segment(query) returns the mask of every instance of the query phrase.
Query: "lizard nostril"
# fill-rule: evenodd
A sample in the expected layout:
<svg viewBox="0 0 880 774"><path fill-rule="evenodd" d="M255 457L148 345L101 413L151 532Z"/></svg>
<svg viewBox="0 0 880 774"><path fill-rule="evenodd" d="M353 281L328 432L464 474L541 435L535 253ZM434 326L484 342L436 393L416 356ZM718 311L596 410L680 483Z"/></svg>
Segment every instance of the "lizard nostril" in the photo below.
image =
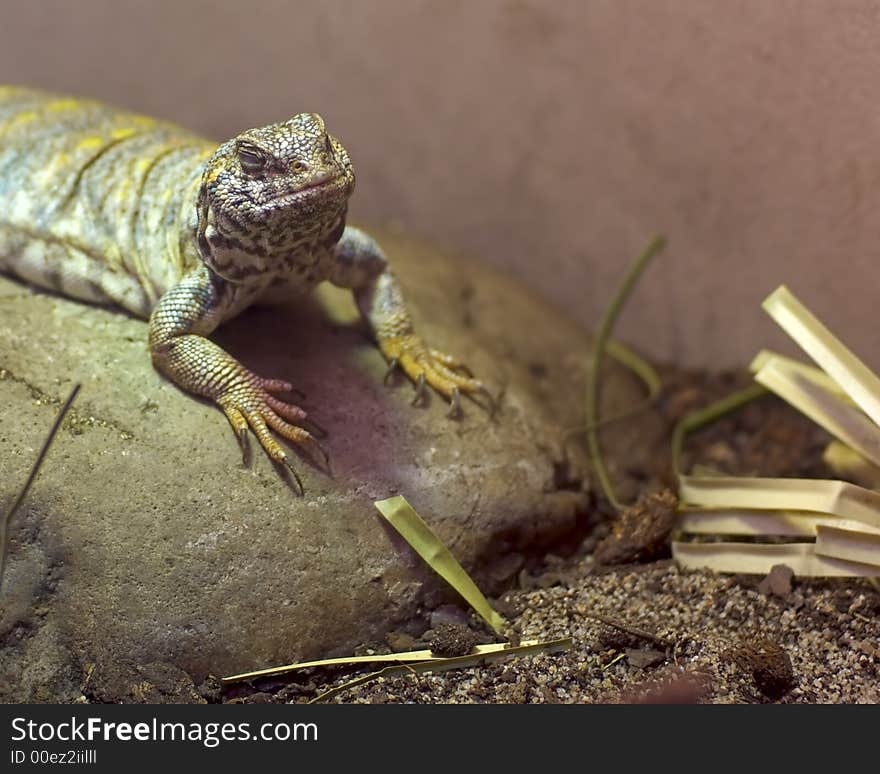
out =
<svg viewBox="0 0 880 774"><path fill-rule="evenodd" d="M319 185L325 183L333 178L333 173L328 169L318 169L312 177L312 185Z"/></svg>
<svg viewBox="0 0 880 774"><path fill-rule="evenodd" d="M298 160L291 165L291 169L295 172L300 173L304 172L308 170L308 166L304 161Z"/></svg>

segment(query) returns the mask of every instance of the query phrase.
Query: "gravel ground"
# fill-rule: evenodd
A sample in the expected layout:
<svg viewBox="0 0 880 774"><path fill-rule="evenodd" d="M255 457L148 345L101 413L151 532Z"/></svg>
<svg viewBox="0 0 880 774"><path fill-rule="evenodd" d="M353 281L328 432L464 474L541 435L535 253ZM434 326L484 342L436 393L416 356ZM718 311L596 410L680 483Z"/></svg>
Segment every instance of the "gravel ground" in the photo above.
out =
<svg viewBox="0 0 880 774"><path fill-rule="evenodd" d="M345 690L331 699L340 703L617 703L621 702L794 703L874 703L880 701L880 593L869 581L795 581L792 590L782 597L757 588L759 578L722 577L702 572L681 572L667 561L597 574L589 559L568 567L570 578L552 587L509 593L497 605L507 612L519 611L515 624L524 639L572 638L572 647L566 653L509 659L505 662L441 673L394 675ZM324 684L313 679L309 681L320 692L351 677ZM596 615L634 631L635 635L596 619Z"/></svg>
<svg viewBox="0 0 880 774"><path fill-rule="evenodd" d="M348 687L328 699L340 703L880 703L880 583L866 579L800 580L780 566L766 578L679 570L668 558L668 532L652 530L661 520L651 508L632 508L627 515L648 514L644 520L624 518L614 521L606 504L597 496L592 528L567 559L552 556L535 558L519 573L517 586L493 602L523 639L572 638L567 652L512 658L502 662L436 673L400 673ZM829 435L775 398L766 397L690 438L684 457L685 467L698 462L732 474L834 477L820 458ZM476 641L492 641L474 618L460 609L437 610L419 640L400 632L390 633L385 643L366 644L358 653L387 652L448 643L466 650ZM746 383L747 374L701 374L676 371L664 374L668 390L659 408L670 427L680 416ZM312 672L286 682L254 687L225 699L239 702L268 701L304 702L363 673ZM634 493L659 490L672 483L667 449L642 449L643 456L618 466L627 476L619 491ZM637 558L655 561L610 567L595 560L627 561L602 538L611 537L652 542Z"/></svg>

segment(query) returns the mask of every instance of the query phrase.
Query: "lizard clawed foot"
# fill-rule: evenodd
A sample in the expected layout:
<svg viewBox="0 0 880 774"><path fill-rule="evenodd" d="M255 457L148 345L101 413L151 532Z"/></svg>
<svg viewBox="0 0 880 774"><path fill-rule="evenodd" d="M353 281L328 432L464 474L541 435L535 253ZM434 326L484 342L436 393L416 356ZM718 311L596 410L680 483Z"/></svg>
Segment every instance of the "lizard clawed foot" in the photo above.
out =
<svg viewBox="0 0 880 774"><path fill-rule="evenodd" d="M485 385L474 377L469 369L454 357L435 349L427 348L418 336L410 335L382 341L380 346L388 361L389 367L384 380L387 384L390 375L397 369L401 369L416 386L412 405L416 405L423 401L428 386L433 388L450 402L449 417L458 417L461 412L461 396L465 395L481 405L473 396L480 395L487 399L490 417L494 417L497 410L497 401Z"/></svg>
<svg viewBox="0 0 880 774"><path fill-rule="evenodd" d="M304 489L300 478L293 466L288 453L273 436L272 431L306 450L312 455L319 454L329 471L329 455L310 431L294 423L308 422L320 433L326 434L321 428L309 420L305 411L297 406L278 399L272 393L291 391L291 385L281 380L262 379L246 370L216 401L222 409L237 435L243 452L243 459L247 465L249 455L247 443L248 430L253 432L263 448L273 461L286 467L294 477L302 494Z"/></svg>

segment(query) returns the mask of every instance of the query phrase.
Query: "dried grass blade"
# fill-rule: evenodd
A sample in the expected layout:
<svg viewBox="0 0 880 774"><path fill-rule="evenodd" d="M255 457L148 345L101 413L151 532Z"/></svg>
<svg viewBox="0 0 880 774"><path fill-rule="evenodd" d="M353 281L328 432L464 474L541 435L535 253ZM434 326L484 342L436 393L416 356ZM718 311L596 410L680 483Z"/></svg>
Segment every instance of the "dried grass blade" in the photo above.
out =
<svg viewBox="0 0 880 774"><path fill-rule="evenodd" d="M392 525L428 565L461 595L498 635L502 635L507 625L507 621L491 607L488 601L464 569L441 540L429 527L402 495L375 502L375 506L386 520Z"/></svg>
<svg viewBox="0 0 880 774"><path fill-rule="evenodd" d="M875 423L880 424L880 379L856 356L783 285L767 297L762 305L765 310L798 344L846 393Z"/></svg>
<svg viewBox="0 0 880 774"><path fill-rule="evenodd" d="M857 520L880 528L880 493L844 481L815 479L729 477L691 477L681 476L679 487L679 493L682 503L703 508L725 508L767 510L806 511L833 515L841 518Z"/></svg>
<svg viewBox="0 0 880 774"><path fill-rule="evenodd" d="M813 543L768 544L733 542L695 543L674 541L672 545L673 557L680 567L687 569L703 569L723 573L768 574L776 564L784 564L790 567L796 576L807 577L880 577L880 566L865 564L819 555Z"/></svg>
<svg viewBox="0 0 880 774"><path fill-rule="evenodd" d="M361 684L384 677L405 672L415 674L444 671L495 662L516 656L534 655L544 652L553 654L567 650L571 647L572 642L568 637L556 640L541 642L525 642L517 646L493 646L494 650L462 656L436 659L426 662L390 666L378 671L352 679L323 693L311 700L310 704L323 702L344 691Z"/></svg>
<svg viewBox="0 0 880 774"><path fill-rule="evenodd" d="M840 440L876 464L880 464L880 429L865 413L839 398L780 359L771 357L755 375L756 380Z"/></svg>

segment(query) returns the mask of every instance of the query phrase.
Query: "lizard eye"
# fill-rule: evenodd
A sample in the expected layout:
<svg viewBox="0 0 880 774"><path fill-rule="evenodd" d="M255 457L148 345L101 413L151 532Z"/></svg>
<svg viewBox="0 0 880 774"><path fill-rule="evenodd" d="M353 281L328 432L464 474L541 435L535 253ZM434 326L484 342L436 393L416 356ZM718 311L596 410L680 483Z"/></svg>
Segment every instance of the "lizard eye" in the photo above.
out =
<svg viewBox="0 0 880 774"><path fill-rule="evenodd" d="M242 169L246 174L253 175L257 175L263 172L266 166L266 160L262 153L255 146L249 145L238 145L237 152Z"/></svg>

